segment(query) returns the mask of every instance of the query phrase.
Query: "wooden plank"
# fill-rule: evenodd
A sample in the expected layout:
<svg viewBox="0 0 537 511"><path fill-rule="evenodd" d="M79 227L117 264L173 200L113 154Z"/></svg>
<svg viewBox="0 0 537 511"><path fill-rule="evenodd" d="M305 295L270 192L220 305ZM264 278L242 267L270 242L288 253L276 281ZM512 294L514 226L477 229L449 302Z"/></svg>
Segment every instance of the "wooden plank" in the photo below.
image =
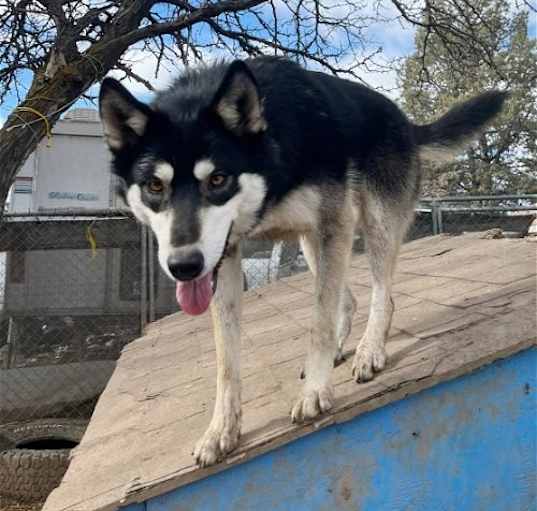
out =
<svg viewBox="0 0 537 511"><path fill-rule="evenodd" d="M476 236L439 237L412 242L403 248L401 269L396 274L396 310L387 349L390 357L388 367L371 382L358 386L351 377L351 357L333 371L337 402L333 412L310 424L294 425L290 423L289 410L300 389L299 372L309 338L312 313L311 277L302 275L245 294L245 311L253 307L242 329L243 407L243 434L238 449L222 464L203 469L197 468L191 456L192 447L209 423L214 400L215 378L215 356L208 316L190 318L177 313L150 326L146 335L126 348L110 381L98 404L83 441L74 452L72 462L62 484L47 500L44 511L75 510L82 511L111 510L126 504L143 500L205 477L334 423L350 420L358 415L460 375L533 345L536 339L535 296L535 248L524 240L481 240ZM350 354L365 328L369 283L364 276L365 256L354 258L349 284L358 295L359 308L346 349ZM466 270L468 260L473 272Z"/></svg>

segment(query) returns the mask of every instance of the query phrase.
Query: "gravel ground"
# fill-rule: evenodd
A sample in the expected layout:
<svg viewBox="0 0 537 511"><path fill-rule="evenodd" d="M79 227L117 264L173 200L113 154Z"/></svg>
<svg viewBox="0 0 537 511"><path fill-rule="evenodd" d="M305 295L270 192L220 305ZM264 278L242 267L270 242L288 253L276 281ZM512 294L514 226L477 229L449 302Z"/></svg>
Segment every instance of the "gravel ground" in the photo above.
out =
<svg viewBox="0 0 537 511"><path fill-rule="evenodd" d="M42 502L38 503L28 504L24 504L18 503L14 501L1 496L0 497L0 511L38 511L42 508L43 504Z"/></svg>

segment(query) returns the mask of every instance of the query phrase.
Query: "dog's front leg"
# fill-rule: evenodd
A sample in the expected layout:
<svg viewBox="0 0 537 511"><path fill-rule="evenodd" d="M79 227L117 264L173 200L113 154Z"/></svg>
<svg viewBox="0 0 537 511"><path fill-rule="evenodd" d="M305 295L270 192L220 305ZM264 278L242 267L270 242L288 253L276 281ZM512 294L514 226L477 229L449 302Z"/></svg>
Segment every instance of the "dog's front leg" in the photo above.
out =
<svg viewBox="0 0 537 511"><path fill-rule="evenodd" d="M194 457L200 466L212 465L236 447L239 439L241 422L240 381L240 324L242 293L242 279L240 247L238 245L229 256L225 258L219 272L217 289L212 301L211 309L216 347L217 369L217 381L216 398L212 420L207 430L194 449Z"/></svg>
<svg viewBox="0 0 537 511"><path fill-rule="evenodd" d="M311 419L333 407L333 388L331 382L331 375L337 348L336 338L338 315L341 303L344 298L345 279L351 255L354 222L348 221L344 211L339 218L323 222L322 232L309 234L302 241L309 246L308 251L315 256L317 270L315 274L316 297L314 326L305 364L305 384L301 396L293 408L291 415L293 422L300 422Z"/></svg>

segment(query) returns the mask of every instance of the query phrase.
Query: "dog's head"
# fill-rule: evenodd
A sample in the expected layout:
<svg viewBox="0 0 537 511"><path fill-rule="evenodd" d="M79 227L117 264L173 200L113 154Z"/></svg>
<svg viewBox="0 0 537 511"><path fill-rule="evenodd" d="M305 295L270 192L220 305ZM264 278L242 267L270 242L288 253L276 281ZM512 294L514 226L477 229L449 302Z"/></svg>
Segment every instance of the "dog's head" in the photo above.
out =
<svg viewBox="0 0 537 511"><path fill-rule="evenodd" d="M253 170L263 148L266 126L262 103L254 76L244 62L235 60L220 77L209 98L190 87L181 97L181 90L170 90L171 99L149 106L136 100L119 82L108 78L104 80L100 93L100 112L106 140L113 155L113 171L123 179L125 200L137 218L153 230L159 244L159 261L166 274L177 281L177 299L183 310L194 315L206 311L212 297L218 269L229 245L235 243L254 226L266 194L265 179ZM173 102L174 93L183 99ZM183 107L185 112L170 111Z"/></svg>

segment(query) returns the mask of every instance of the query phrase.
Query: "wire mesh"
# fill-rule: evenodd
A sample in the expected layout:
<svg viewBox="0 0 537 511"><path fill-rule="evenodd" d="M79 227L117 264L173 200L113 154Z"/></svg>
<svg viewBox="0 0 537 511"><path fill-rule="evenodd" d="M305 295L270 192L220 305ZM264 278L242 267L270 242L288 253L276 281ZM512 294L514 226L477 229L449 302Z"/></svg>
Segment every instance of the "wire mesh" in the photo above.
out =
<svg viewBox="0 0 537 511"><path fill-rule="evenodd" d="M1 287L0 344L0 386L2 390L0 402L0 423L58 416L75 418L88 417L99 394L104 388L122 348L141 333L140 310L140 290L142 286L140 267L140 228L131 217L111 212L95 214L63 211L61 215L6 215L0 227L0 277Z"/></svg>
<svg viewBox="0 0 537 511"><path fill-rule="evenodd" d="M165 276L158 263L156 240L125 211L75 211L45 214L5 215L0 228L0 423L55 417L88 418L98 397L107 383L123 347L142 333L147 322L178 311L174 283ZM522 236L535 219L537 196L512 196L508 198L455 198L423 199L416 210L415 221L407 236L409 240L440 233L458 234L464 231L493 231L495 236ZM243 245L243 289L255 289L286 276L308 270L297 242L250 241ZM358 232L354 245L355 252L364 251L364 241Z"/></svg>

